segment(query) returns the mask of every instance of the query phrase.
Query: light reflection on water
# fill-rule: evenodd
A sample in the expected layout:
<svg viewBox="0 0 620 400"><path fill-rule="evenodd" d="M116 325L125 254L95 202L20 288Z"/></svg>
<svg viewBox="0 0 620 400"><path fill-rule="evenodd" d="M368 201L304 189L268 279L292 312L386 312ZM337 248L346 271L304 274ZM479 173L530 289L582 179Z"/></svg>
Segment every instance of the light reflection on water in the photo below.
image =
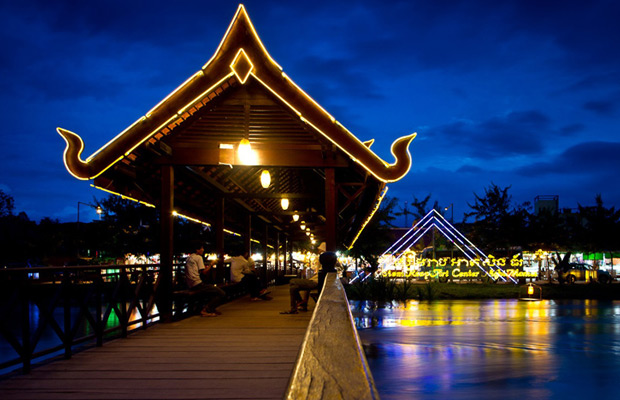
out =
<svg viewBox="0 0 620 400"><path fill-rule="evenodd" d="M615 381L620 374L620 302L585 301L581 300L528 302L513 300L411 302L396 304L391 308L373 309L363 302L352 302L352 311L376 383L382 399L558 399L586 398L596 395L597 399L620 399L620 388Z"/></svg>

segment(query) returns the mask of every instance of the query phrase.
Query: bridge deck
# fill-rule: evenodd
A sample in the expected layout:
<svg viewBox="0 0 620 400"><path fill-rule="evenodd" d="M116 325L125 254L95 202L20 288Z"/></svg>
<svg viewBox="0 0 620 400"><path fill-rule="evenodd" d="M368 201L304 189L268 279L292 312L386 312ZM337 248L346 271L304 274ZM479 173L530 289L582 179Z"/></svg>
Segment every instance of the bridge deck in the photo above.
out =
<svg viewBox="0 0 620 400"><path fill-rule="evenodd" d="M281 399L284 394L311 316L311 312L282 316L278 312L288 308L288 285L274 288L272 301L251 302L247 296L219 307L223 315L213 318L192 317L170 324L160 324L141 332L133 333L127 338L104 343L103 347L90 349L76 354L69 360L60 360L36 367L27 375L17 375L0 381L0 398L5 400L14 399L211 399Z"/></svg>

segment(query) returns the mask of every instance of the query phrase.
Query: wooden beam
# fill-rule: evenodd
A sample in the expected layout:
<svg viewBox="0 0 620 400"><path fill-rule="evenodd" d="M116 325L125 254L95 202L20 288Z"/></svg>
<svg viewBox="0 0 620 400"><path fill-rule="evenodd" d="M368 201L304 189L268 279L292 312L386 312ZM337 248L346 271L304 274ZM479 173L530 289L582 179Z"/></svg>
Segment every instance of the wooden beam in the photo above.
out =
<svg viewBox="0 0 620 400"><path fill-rule="evenodd" d="M161 168L161 186L160 219L161 229L160 268L158 288L161 301L159 305L163 323L172 321L172 292L173 288L172 281L173 257L173 239L174 235L173 230L174 223L172 213L174 209L174 167L170 165L163 165Z"/></svg>
<svg viewBox="0 0 620 400"><path fill-rule="evenodd" d="M215 229L216 243L216 252L218 259L217 266L219 270L224 271L224 222L225 202L224 198L217 198L216 205ZM225 277L226 280L230 279L230 277Z"/></svg>
<svg viewBox="0 0 620 400"><path fill-rule="evenodd" d="M337 207L336 203L337 199L336 192L337 191L335 179L335 168L325 168L325 199L326 221L325 225L326 231L326 251L336 251L336 246L337 212L336 214Z"/></svg>
<svg viewBox="0 0 620 400"><path fill-rule="evenodd" d="M285 150L269 149L258 152L258 159L261 166L270 167L302 167L315 168L340 167L344 168L349 167L349 161L340 156L334 157L324 157L324 152L319 150ZM227 161L220 158L220 148L214 149L208 147L203 149L199 148L175 148L171 157L165 156L159 159L160 163L179 165L220 165L221 162L227 164Z"/></svg>
<svg viewBox="0 0 620 400"><path fill-rule="evenodd" d="M247 253L251 255L252 251L251 250L251 246L252 224L252 215L248 213L245 226L244 239L244 249Z"/></svg>

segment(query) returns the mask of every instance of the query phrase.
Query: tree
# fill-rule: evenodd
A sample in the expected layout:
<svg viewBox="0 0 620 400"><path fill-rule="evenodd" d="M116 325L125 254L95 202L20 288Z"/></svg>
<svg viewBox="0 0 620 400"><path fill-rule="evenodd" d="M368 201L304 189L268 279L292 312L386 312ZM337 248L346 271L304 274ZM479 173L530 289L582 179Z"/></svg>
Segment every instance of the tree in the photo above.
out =
<svg viewBox="0 0 620 400"><path fill-rule="evenodd" d="M4 217L9 216L13 214L14 206L14 198L0 189L0 217Z"/></svg>
<svg viewBox="0 0 620 400"><path fill-rule="evenodd" d="M533 251L538 249L553 250L566 250L574 245L570 239L570 230L567 221L568 215L561 215L556 211L543 208L536 214L528 214L529 220L527 230L521 236L521 240L525 247Z"/></svg>
<svg viewBox="0 0 620 400"><path fill-rule="evenodd" d="M603 205L603 201L601 195L597 194L595 198L596 205L592 207L585 207L578 204L579 216L579 224L575 227L577 241L581 246L583 250L591 252L600 251L612 251L620 248L620 210L616 210L615 207L607 208Z"/></svg>
<svg viewBox="0 0 620 400"><path fill-rule="evenodd" d="M440 208L437 201L435 201L432 208L428 208L427 205L431 197L431 193L422 200L420 200L416 197L414 197L414 201L412 203L413 211L412 215L418 220L423 218L431 209L440 210Z"/></svg>
<svg viewBox="0 0 620 400"><path fill-rule="evenodd" d="M508 192L510 186L502 188L492 183L490 187L486 188L484 196L480 196L474 193L475 201L473 205L468 203L468 205L473 211L465 214L465 219L473 216L475 220L473 224L471 233L473 241L479 246L490 252L494 252L501 249L507 252L511 246L512 248L523 237L523 233L527 225L527 203L512 209L512 197Z"/></svg>
<svg viewBox="0 0 620 400"><path fill-rule="evenodd" d="M365 260L370 264L373 271L377 268L380 255L392 244L393 240L390 229L394 227L392 223L395 218L394 210L399 200L395 198L385 198L380 207L373 216L360 235L354 245L349 251L349 254L357 258L361 258Z"/></svg>
<svg viewBox="0 0 620 400"><path fill-rule="evenodd" d="M159 224L157 216L157 210L117 196L111 195L97 204L105 210L103 221L86 224L83 228L88 231L84 233L89 242L85 243L86 248L102 250L107 257L116 258L123 257L126 253L151 254L159 251L158 247L159 239Z"/></svg>

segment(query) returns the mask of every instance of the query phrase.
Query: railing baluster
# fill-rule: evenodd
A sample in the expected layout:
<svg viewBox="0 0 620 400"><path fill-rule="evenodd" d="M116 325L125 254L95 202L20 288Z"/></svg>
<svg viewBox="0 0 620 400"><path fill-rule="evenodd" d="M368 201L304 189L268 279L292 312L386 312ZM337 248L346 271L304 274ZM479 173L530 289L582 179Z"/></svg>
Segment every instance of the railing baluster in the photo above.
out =
<svg viewBox="0 0 620 400"><path fill-rule="evenodd" d="M21 304L22 332L22 350L21 354L22 362L22 369L24 373L30 372L31 366L32 351L31 344L30 319L30 311L28 285L27 273L20 274L21 282L20 281L21 295L19 296Z"/></svg>
<svg viewBox="0 0 620 400"><path fill-rule="evenodd" d="M102 307L103 285L103 279L101 275L101 269L99 272L93 283L95 286L95 310L96 324L95 328L96 342L96 347L101 347L103 344L103 336L104 326L102 317Z"/></svg>
<svg viewBox="0 0 620 400"><path fill-rule="evenodd" d="M122 266L120 271L119 292L119 298L121 315L119 317L120 322L121 326L121 337L127 337L129 318L127 310L127 306L126 293L128 289L128 285L127 270L125 266Z"/></svg>
<svg viewBox="0 0 620 400"><path fill-rule="evenodd" d="M64 350L64 355L65 359L70 359L72 355L72 347L73 337L71 327L71 301L70 272L66 270L63 275L63 279L61 284L64 298L64 334L62 339L65 351Z"/></svg>
<svg viewBox="0 0 620 400"><path fill-rule="evenodd" d="M102 346L106 334L115 337L127 337L130 331L146 328L161 319L160 310L154 313L157 295L159 265L126 266L121 264L100 266L40 267L28 268L0 269L0 281L10 285L14 281L15 298L2 301L2 329L6 331L0 338L7 345L14 349L18 356L9 360L2 360L6 366L22 366L23 373L28 373L32 368L32 360L54 354L59 350L64 351L64 358L72 358L75 345L90 340L95 342L96 346ZM37 344L44 330L51 327L61 343L56 342L45 347ZM129 272L133 267L139 272L140 279L136 283L129 280ZM93 331L80 331L83 318L88 319L93 327ZM54 320L54 309L59 310L62 306L63 324ZM109 315L108 306L110 311L118 310L118 324L111 325L112 319ZM139 320L130 326L131 313L133 309L139 312ZM7 321L12 311L20 313L21 321ZM39 300L37 305L31 301L49 291L51 297ZM99 270L94 279L89 278L92 274L81 274ZM105 269L117 269L117 272L106 275ZM33 313L33 307L44 307L37 313ZM58 282L61 286L58 291L52 290ZM81 296L82 293L94 293L94 300L91 295ZM107 292L112 292L108 299ZM94 315L89 312L94 308ZM18 330L11 333L11 328Z"/></svg>

